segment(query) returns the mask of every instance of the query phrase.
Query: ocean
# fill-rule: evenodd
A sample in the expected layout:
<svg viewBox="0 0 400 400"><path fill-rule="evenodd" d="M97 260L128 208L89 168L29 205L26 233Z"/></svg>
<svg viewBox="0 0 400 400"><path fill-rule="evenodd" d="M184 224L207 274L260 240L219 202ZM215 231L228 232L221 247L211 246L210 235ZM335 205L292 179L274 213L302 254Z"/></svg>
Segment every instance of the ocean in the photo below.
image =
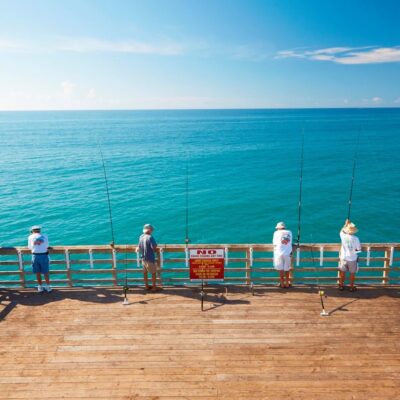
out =
<svg viewBox="0 0 400 400"><path fill-rule="evenodd" d="M144 223L155 225L154 235L159 243L184 243L186 226L186 177L188 181L188 231L192 243L270 243L276 222L283 221L297 235L301 142L301 136L304 131L304 154L301 242L339 242L338 232L346 219L354 156L357 151L351 218L358 225L361 242L400 242L400 236L400 108L394 109L308 109L286 110L219 110L0 112L0 219L2 226L0 233L0 246L25 246L30 225L41 224L52 245L104 244L111 242L111 235L106 191L99 146L103 152L108 179L116 244L136 243Z"/></svg>

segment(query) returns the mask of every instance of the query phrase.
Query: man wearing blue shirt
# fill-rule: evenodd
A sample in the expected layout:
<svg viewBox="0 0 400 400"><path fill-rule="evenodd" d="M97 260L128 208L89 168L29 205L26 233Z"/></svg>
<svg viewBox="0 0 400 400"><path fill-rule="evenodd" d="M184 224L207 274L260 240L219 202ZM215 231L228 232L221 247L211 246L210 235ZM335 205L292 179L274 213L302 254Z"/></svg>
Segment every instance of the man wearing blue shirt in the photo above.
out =
<svg viewBox="0 0 400 400"><path fill-rule="evenodd" d="M142 261L144 277L145 289L155 291L159 288L156 287L156 280L157 266L155 254L157 248L157 244L152 234L153 230L154 230L153 226L149 224L145 224L143 228L143 233L139 239L138 249ZM152 282L151 288L148 283L148 273L151 273Z"/></svg>

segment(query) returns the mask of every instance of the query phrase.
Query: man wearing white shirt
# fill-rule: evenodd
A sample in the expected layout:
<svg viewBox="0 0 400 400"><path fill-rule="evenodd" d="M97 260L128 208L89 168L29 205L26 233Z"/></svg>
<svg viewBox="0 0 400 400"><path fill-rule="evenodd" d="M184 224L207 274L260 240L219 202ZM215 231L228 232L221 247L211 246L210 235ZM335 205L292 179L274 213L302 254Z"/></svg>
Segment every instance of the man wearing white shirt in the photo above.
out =
<svg viewBox="0 0 400 400"><path fill-rule="evenodd" d="M49 256L48 254L49 244L47 235L41 233L41 226L33 226L31 229L31 234L28 238L28 247L31 251L32 255L32 267L33 271L36 275L38 284L38 292L43 292L44 289L48 292L51 292L51 288L49 278ZM42 277L41 277L42 273L44 275L46 284L42 285Z"/></svg>
<svg viewBox="0 0 400 400"><path fill-rule="evenodd" d="M354 284L355 279L355 275L358 270L358 255L361 251L361 245L359 239L355 234L358 230L355 224L351 223L348 218L340 232L341 244L339 270L339 290L344 290L344 284L346 271L350 271L350 291L355 292L356 288Z"/></svg>
<svg viewBox="0 0 400 400"><path fill-rule="evenodd" d="M290 288L290 268L291 264L292 244L292 235L291 231L287 230L284 222L280 222L275 227L276 231L275 231L273 236L274 254L274 268L279 271L280 283L281 288Z"/></svg>

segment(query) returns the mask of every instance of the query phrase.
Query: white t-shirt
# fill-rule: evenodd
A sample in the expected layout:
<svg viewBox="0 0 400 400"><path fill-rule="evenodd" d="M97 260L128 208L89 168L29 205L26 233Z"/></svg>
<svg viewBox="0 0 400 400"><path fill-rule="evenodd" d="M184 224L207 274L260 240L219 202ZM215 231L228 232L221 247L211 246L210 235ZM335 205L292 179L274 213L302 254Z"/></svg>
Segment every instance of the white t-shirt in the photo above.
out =
<svg viewBox="0 0 400 400"><path fill-rule="evenodd" d="M287 230L276 230L274 233L273 238L274 252L274 256L279 256L284 255L289 256L292 252L292 235L291 231Z"/></svg>
<svg viewBox="0 0 400 400"><path fill-rule="evenodd" d="M340 259L346 261L357 261L358 255L361 251L361 245L359 240L357 236L348 234L340 230L340 236L342 244L340 252Z"/></svg>
<svg viewBox="0 0 400 400"><path fill-rule="evenodd" d="M48 250L49 244L47 235L40 233L32 233L28 238L28 247L31 251L33 253L46 253Z"/></svg>

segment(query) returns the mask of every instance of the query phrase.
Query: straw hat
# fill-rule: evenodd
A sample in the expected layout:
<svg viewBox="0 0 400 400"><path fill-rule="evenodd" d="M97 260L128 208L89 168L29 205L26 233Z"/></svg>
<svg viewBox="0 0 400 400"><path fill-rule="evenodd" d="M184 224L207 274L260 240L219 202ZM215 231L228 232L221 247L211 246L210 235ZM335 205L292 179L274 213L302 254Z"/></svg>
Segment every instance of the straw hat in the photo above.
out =
<svg viewBox="0 0 400 400"><path fill-rule="evenodd" d="M150 224L145 224L143 227L143 233L148 233L150 230L150 232L154 230L154 227Z"/></svg>
<svg viewBox="0 0 400 400"><path fill-rule="evenodd" d="M286 227L285 223L281 221L282 222L278 222L275 228L276 229L286 229Z"/></svg>
<svg viewBox="0 0 400 400"><path fill-rule="evenodd" d="M352 235L359 231L354 223L350 223L344 227L343 231L348 234Z"/></svg>

